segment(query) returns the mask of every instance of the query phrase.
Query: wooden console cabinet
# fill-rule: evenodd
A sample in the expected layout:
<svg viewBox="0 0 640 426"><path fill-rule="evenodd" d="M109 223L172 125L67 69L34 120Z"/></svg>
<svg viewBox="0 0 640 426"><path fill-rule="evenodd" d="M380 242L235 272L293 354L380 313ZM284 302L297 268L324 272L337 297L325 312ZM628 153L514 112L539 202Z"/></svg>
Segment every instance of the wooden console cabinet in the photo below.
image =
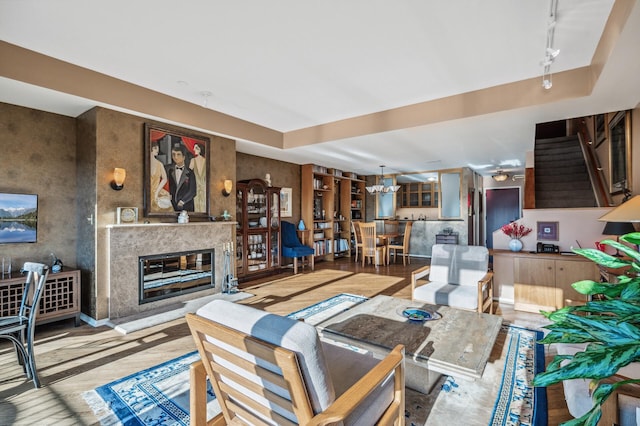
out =
<svg viewBox="0 0 640 426"><path fill-rule="evenodd" d="M513 263L514 283L514 310L537 312L541 310L552 311L568 305L584 303L587 299L585 295L580 294L573 289L571 284L581 280L599 280L599 272L596 264L581 256L535 253L524 253L514 255Z"/></svg>
<svg viewBox="0 0 640 426"><path fill-rule="evenodd" d="M49 273L40 302L40 310L37 316L36 324L42 324L69 318L75 318L75 326L80 325L80 270L68 270L57 273ZM16 315L20 307L23 293L25 277L19 274L8 279L0 280L0 316Z"/></svg>

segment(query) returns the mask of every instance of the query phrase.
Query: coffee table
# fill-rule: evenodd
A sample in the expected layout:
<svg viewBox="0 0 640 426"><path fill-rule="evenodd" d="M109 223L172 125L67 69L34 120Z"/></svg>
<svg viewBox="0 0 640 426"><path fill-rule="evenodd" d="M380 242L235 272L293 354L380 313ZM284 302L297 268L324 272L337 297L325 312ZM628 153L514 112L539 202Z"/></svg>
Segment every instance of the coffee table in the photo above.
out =
<svg viewBox="0 0 640 426"><path fill-rule="evenodd" d="M322 339L344 343L372 352L374 356L381 358L387 355L390 350L398 344L404 344L406 357L405 365L406 371L405 378L406 386L423 393L429 393L442 374L470 380L481 378L502 323L502 317L493 315L462 310L440 305L431 305L383 295L379 295L316 325ZM441 315L440 319L421 322L412 321L402 316L402 311L410 307L418 308Z"/></svg>

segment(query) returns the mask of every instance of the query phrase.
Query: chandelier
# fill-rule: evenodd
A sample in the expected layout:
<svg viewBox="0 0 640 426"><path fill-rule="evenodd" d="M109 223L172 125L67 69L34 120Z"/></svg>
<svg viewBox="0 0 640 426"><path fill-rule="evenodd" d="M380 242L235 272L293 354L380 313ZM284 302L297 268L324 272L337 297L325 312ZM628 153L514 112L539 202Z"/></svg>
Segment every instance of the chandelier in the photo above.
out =
<svg viewBox="0 0 640 426"><path fill-rule="evenodd" d="M400 185L393 185L387 186L383 185L384 181L384 175L383 171L384 165L381 165L381 174L378 180L379 184L374 185L366 187L366 190L371 194L378 194L376 193L384 194L390 192L394 193L400 189Z"/></svg>
<svg viewBox="0 0 640 426"><path fill-rule="evenodd" d="M498 182L502 182L506 181L509 177L509 174L508 174L501 170L498 170L496 174L492 176L493 179Z"/></svg>

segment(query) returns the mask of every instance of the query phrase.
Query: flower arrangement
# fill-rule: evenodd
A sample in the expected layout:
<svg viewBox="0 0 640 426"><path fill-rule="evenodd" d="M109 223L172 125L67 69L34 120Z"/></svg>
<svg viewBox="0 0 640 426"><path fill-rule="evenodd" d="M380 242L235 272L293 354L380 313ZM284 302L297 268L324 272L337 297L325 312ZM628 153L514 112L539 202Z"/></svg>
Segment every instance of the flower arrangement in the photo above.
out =
<svg viewBox="0 0 640 426"><path fill-rule="evenodd" d="M521 224L514 222L508 224L501 227L501 231L506 235L513 239L519 239L529 234L532 230L532 229Z"/></svg>

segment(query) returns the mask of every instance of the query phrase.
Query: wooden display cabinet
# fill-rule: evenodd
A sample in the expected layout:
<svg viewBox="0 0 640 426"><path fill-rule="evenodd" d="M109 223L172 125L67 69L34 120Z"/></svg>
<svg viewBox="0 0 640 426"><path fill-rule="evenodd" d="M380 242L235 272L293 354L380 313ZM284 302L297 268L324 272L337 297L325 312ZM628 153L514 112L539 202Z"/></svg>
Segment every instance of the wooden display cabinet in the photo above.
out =
<svg viewBox="0 0 640 426"><path fill-rule="evenodd" d="M236 215L237 220L236 231L236 275L241 282L254 276L279 272L281 267L280 202L280 187L269 187L261 178L237 182Z"/></svg>
<svg viewBox="0 0 640 426"><path fill-rule="evenodd" d="M36 318L36 324L42 324L74 317L76 326L80 325L80 270L65 270L57 273L49 273L40 302L40 309ZM25 276L13 273L11 278L0 280L0 316L7 316L16 315L20 307L24 288Z"/></svg>

